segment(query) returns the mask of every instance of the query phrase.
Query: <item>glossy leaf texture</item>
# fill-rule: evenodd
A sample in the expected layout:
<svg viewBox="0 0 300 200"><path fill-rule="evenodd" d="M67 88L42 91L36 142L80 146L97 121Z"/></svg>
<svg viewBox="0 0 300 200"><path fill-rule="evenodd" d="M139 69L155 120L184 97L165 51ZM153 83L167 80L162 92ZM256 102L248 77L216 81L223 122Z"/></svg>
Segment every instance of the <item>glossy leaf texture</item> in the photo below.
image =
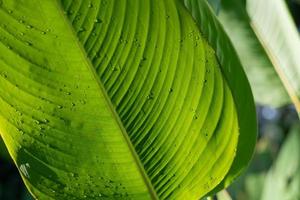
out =
<svg viewBox="0 0 300 200"><path fill-rule="evenodd" d="M223 28L217 19L207 1L201 0L184 0L183 2L190 12L205 36L216 51L216 55L218 58L222 71L228 82L229 87L232 89L232 93L237 109L240 132L236 156L229 172L223 180L211 193L217 192L228 186L247 166L252 157L253 152L256 140L256 134L257 132L254 100L251 94L251 88L247 81L247 77L245 75L240 61L230 40L226 34Z"/></svg>
<svg viewBox="0 0 300 200"><path fill-rule="evenodd" d="M249 154L240 155L240 139L247 136L245 125L245 112L249 116L248 129L255 130L255 117L254 107L248 83L240 65L235 66L240 77L224 74L213 49L202 34L181 1L171 0L149 0L142 3L138 0L57 1L49 0L0 0L0 131L5 143L19 170L26 185L35 198L42 199L199 199L215 188L224 178L237 158ZM243 90L244 100L236 96L234 82ZM251 102L243 107L239 106L247 101Z"/></svg>
<svg viewBox="0 0 300 200"><path fill-rule="evenodd" d="M210 2L213 7L219 7L215 11L219 20L220 21L233 44L240 58L250 82L256 102L262 104L276 107L285 105L291 102L290 98L286 90L273 65L272 61L269 57L264 47L261 43L255 32L253 29L252 22L246 8L246 1L236 0L223 0L219 3L218 0L211 0ZM273 13L275 12L272 8L260 6L262 10L269 10ZM284 51L284 55L288 60L289 51ZM265 18L271 15L265 14ZM289 33L288 29L284 30ZM278 40L272 41L276 43ZM291 47L294 48L294 43ZM288 45L287 43L282 45ZM277 28L277 26L273 28Z"/></svg>

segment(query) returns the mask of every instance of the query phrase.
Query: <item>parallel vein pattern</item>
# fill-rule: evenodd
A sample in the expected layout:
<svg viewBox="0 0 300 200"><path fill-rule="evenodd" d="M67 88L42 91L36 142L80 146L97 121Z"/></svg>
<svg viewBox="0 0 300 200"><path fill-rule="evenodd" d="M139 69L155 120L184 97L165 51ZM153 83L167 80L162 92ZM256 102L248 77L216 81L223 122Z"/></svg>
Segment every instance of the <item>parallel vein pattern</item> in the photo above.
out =
<svg viewBox="0 0 300 200"><path fill-rule="evenodd" d="M181 2L176 0L109 0L100 0L88 1L80 0L44 1L37 0L27 1L0 0L0 101L0 132L23 177L26 184L35 197L41 199L198 199L204 196L220 183L230 168L236 153L239 130L236 108L230 89L222 74L214 52Z"/></svg>
<svg viewBox="0 0 300 200"><path fill-rule="evenodd" d="M85 56L80 49L76 38L64 17L59 4L52 1L12 1L12 3L2 3L0 11L1 24L0 33L1 37L0 48L0 90L1 94L0 103L0 132L23 177L26 184L37 199L84 199L111 198L150 199L150 195L128 146L99 86L93 74ZM30 14L35 9L34 15Z"/></svg>
<svg viewBox="0 0 300 200"><path fill-rule="evenodd" d="M220 66L230 88L235 102L239 125L239 134L240 132L237 148L236 155L229 171L219 185L215 189L210 192L210 194L216 193L229 185L238 176L245 170L252 156L255 146L257 129L255 105L250 86L248 82L240 60L228 37L215 15L212 14L211 7L209 6L207 1L191 0L184 0L183 2L192 15L197 24L203 32L204 36L206 36L214 49L216 49L216 54L221 64Z"/></svg>
<svg viewBox="0 0 300 200"><path fill-rule="evenodd" d="M203 170L203 163L208 164L212 154L218 162L224 162L222 153L233 156L234 148L237 137L237 123L232 98L226 82L224 82L213 51L208 45L196 26L190 18L180 3L173 1L148 1L142 2L130 0L132 1L92 1L88 2L82 1L63 1L64 7L75 30L87 53L99 75L115 107L158 194L162 198L198 198L201 193L205 193L222 178L222 173L215 177L213 166L216 165L215 160ZM227 134L220 146L216 141L223 134ZM211 145L211 149L204 148ZM90 13L98 13L91 16ZM194 191L189 189L195 187ZM228 130L232 135L228 134Z"/></svg>

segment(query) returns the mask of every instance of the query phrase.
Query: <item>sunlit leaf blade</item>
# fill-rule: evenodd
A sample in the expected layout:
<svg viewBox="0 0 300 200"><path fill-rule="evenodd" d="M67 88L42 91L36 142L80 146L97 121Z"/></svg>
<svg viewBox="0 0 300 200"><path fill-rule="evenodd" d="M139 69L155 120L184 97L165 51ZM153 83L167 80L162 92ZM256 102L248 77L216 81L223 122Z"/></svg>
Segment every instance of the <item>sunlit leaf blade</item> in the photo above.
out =
<svg viewBox="0 0 300 200"><path fill-rule="evenodd" d="M224 178L236 160L235 155L237 150L240 162L240 148L246 150L244 159L248 160L249 148L255 133L255 111L249 86L240 65L232 66L233 73L222 72L214 51L203 36L180 0L148 0L142 3L138 0L122 1L71 1L35 0L29 1L1 0L0 8L0 132L30 192L39 199L199 199L215 188ZM253 130L248 145L242 146L244 139L238 142L239 134L243 137ZM249 117L245 127L245 112ZM239 168L246 165L242 160ZM231 56L236 56L234 51L230 51ZM221 65L225 62L221 56Z"/></svg>
<svg viewBox="0 0 300 200"><path fill-rule="evenodd" d="M267 174L263 190L262 200L281 200L300 199L300 190L299 192L300 184L300 129L299 125L296 125L289 134L281 149L278 157L275 163Z"/></svg>
<svg viewBox="0 0 300 200"><path fill-rule="evenodd" d="M222 0L216 14L221 23L228 34L240 58L250 82L256 102L273 106L281 106L291 102L290 98L270 60L262 45L253 30L249 16L246 9L246 2L239 0ZM262 9L270 10L270 12L276 12L271 8L267 7ZM212 5L215 5L214 0ZM285 55L289 53L286 51Z"/></svg>
<svg viewBox="0 0 300 200"><path fill-rule="evenodd" d="M235 159L230 170L224 179L213 192L220 191L231 183L247 166L252 156L256 140L256 131L257 133L256 122L255 109L253 97L249 95L251 92L250 86L245 80L247 79L242 68L240 61L227 35L225 34L223 29L207 2L203 0L184 0L185 5L192 14L197 23L210 43L216 50L216 54L219 60L223 73L227 79L229 85L232 90L233 95L237 109L240 132L238 146Z"/></svg>
<svg viewBox="0 0 300 200"><path fill-rule="evenodd" d="M299 79L300 75L300 37L295 25L289 13L288 9L284 0L247 0L247 10L251 19L251 25L256 34L264 47L271 60L278 75L281 79L298 111L300 114L300 83Z"/></svg>
<svg viewBox="0 0 300 200"><path fill-rule="evenodd" d="M59 3L55 1L4 1L0 8L1 22L0 34L1 39L0 54L1 77L0 81L1 99L0 103L1 111L0 124L2 136L21 173L26 185L36 198L42 199L91 198L96 198L102 196L126 196L130 194L131 198L150 198L150 194L146 186L147 181L133 153L133 149L116 118L95 73L90 65L61 9Z"/></svg>

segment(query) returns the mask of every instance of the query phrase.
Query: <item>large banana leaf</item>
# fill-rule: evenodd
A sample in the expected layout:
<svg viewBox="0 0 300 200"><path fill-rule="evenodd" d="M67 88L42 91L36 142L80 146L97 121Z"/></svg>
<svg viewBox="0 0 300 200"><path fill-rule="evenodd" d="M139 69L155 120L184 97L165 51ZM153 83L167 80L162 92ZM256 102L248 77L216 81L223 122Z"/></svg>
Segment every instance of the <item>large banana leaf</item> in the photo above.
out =
<svg viewBox="0 0 300 200"><path fill-rule="evenodd" d="M34 197L40 199L198 199L214 189L224 178L236 176L248 163L254 147L256 132L255 109L249 85L236 55L222 30L214 30L209 37L216 37L222 42L217 46L213 43L213 49L199 30L205 32L217 23L206 3L202 1L207 18L207 25L197 26L181 1L177 0L127 0L62 1L48 0L0 0L0 131L6 145L19 170L26 185Z"/></svg>
<svg viewBox="0 0 300 200"><path fill-rule="evenodd" d="M208 0L215 9L217 15L225 30L228 34L235 47L247 74L251 85L256 102L273 106L281 106L288 103L291 101L284 87L273 66L273 65L266 52L256 35L251 24L251 20L246 9L246 1L238 0L223 0L220 2L217 0ZM269 12L274 12L273 8L266 7L261 9L271 10ZM290 53L285 51L284 55L288 55Z"/></svg>
<svg viewBox="0 0 300 200"><path fill-rule="evenodd" d="M256 140L256 135L252 134L256 131L256 127L250 125L255 123L255 119L244 114L244 112L250 114L255 113L252 97L244 93L244 91L239 88L243 88L246 90L250 90L249 85L242 84L246 78L242 68L240 68L241 64L239 59L229 39L226 34L219 34L225 32L216 18L216 16L211 14L212 11L207 2L200 0L184 0L185 5L189 9L202 31L212 45L217 50L216 54L221 64L224 74L228 81L228 83L236 100L235 102L238 109L237 109L240 125L241 134L237 150L237 154L229 172L220 184L214 189L212 193L219 191L227 186L245 169L252 154L253 146ZM247 108L244 106L250 106ZM244 131L244 137L242 135Z"/></svg>

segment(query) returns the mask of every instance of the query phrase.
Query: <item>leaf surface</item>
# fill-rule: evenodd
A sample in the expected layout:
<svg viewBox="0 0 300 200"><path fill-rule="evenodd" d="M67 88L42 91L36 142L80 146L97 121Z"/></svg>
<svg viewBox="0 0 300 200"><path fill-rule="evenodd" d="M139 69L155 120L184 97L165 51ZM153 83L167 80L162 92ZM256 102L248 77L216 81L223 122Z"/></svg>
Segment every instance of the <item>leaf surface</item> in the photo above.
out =
<svg viewBox="0 0 300 200"><path fill-rule="evenodd" d="M208 4L207 1L199 0L184 0L184 3L190 12L205 36L216 51L216 55L220 63L221 68L230 88L232 89L232 93L237 110L240 134L238 144L236 151L236 156L230 170L224 179L212 193L219 191L229 185L247 166L252 156L256 140L257 127L256 126L256 116L252 114L256 113L253 97L250 94L251 89L249 85L245 80L247 80L240 61L230 40Z"/></svg>
<svg viewBox="0 0 300 200"><path fill-rule="evenodd" d="M35 198L42 199L172 199L197 199L204 196L220 183L230 169L234 161L240 133L244 132L244 123L240 115L238 100L233 92L236 88L228 82L229 74L224 76L214 51L200 31L191 16L180 1L168 0L149 0L142 3L138 0L122 1L70 1L37 0L27 1L1 0L0 5L0 132L9 151L20 171L25 183ZM242 71L238 71L243 78L234 81L240 81L245 90L245 98L250 97L246 111L254 108L248 83ZM249 113L251 127L255 126L254 113Z"/></svg>

